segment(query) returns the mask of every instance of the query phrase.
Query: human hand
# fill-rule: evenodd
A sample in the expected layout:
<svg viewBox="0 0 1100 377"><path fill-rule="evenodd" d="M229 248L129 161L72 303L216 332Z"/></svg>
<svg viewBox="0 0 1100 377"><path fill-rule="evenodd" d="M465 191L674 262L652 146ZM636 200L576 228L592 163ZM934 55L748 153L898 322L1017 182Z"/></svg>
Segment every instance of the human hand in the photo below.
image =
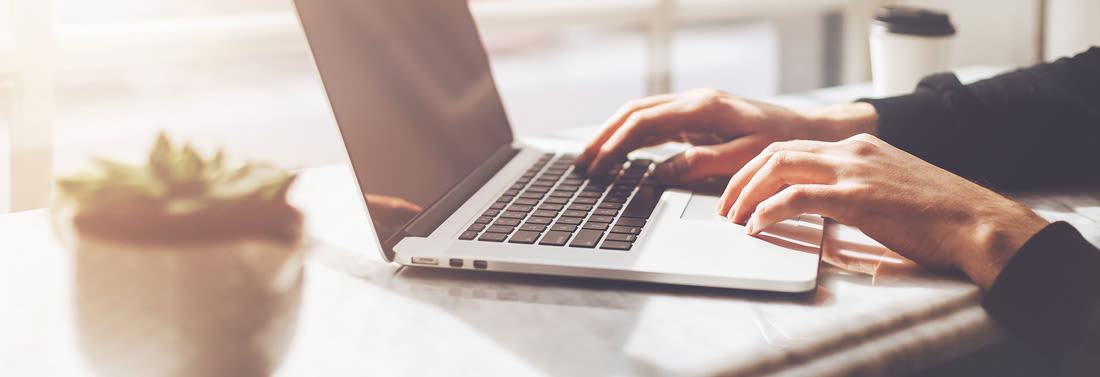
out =
<svg viewBox="0 0 1100 377"><path fill-rule="evenodd" d="M717 176L728 177L772 142L793 139L838 140L862 132L875 132L877 128L877 117L872 106L863 102L806 110L795 110L775 105L743 99L712 89L697 89L688 92L653 96L629 102L606 122L603 129L576 160L577 169L591 176L601 176L613 166L625 160L628 153L636 149L672 142L691 143L693 147L657 165L655 172L658 179L667 184L681 184Z"/></svg>
<svg viewBox="0 0 1100 377"><path fill-rule="evenodd" d="M838 142L798 141L781 142L770 145L732 177L719 203L718 212L734 222L746 224L746 232L755 234L772 224L805 213L819 214L858 228L886 247L930 268L959 268L979 285L988 288L1011 257L1031 237L1048 223L1027 208L996 193L921 160L870 135L862 134Z"/></svg>

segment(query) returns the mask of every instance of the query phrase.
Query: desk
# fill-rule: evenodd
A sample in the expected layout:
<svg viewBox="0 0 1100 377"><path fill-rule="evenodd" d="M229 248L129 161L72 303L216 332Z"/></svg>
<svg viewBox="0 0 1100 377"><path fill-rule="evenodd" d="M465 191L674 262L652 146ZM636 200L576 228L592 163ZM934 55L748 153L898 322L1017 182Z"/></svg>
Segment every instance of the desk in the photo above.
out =
<svg viewBox="0 0 1100 377"><path fill-rule="evenodd" d="M348 165L338 165L305 170L291 194L291 201L304 211L310 242L302 305L294 342L277 375L289 376L405 376L445 375L570 376L642 375L791 375L822 376L907 374L959 357L1005 337L979 306L981 290L960 276L919 273L887 281L822 265L818 290L802 296L557 277L409 269L386 263L380 257ZM76 348L71 312L71 268L68 254L52 236L46 211L40 210L0 216L0 331L0 376L90 375ZM1090 241L1100 245L1100 191L1064 191L1026 194L1018 197L1048 219L1066 220L1078 227Z"/></svg>

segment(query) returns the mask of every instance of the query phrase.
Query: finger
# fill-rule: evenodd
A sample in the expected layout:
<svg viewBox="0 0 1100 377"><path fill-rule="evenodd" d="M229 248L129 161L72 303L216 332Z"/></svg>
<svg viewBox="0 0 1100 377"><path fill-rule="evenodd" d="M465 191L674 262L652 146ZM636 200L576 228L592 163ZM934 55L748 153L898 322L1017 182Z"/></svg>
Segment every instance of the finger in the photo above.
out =
<svg viewBox="0 0 1100 377"><path fill-rule="evenodd" d="M719 200L717 211L720 216L727 216L733 204L744 187L749 181L767 162L771 155L779 151L815 152L824 147L826 143L817 141L800 140L776 142L769 145L736 172L731 178L727 186Z"/></svg>
<svg viewBox="0 0 1100 377"><path fill-rule="evenodd" d="M727 176L741 167L767 145L768 141L762 135L754 135L738 138L723 144L693 147L664 161L656 166L654 173L659 181L668 185L675 185L698 181L705 178L720 176Z"/></svg>
<svg viewBox="0 0 1100 377"><path fill-rule="evenodd" d="M609 170L611 166L623 162L628 153L640 147L645 146L647 139L651 140L655 137L662 140L678 137L680 132L691 117L692 106L686 101L675 101L658 105L632 113L616 131L601 145L588 170L589 175L596 175Z"/></svg>
<svg viewBox="0 0 1100 377"><path fill-rule="evenodd" d="M674 94L665 94L647 97L629 102L625 104L603 124L601 130L597 135L585 148L575 161L576 170L581 171L586 171L589 165L595 157L600 148L615 132L632 113L675 100L678 96Z"/></svg>
<svg viewBox="0 0 1100 377"><path fill-rule="evenodd" d="M834 186L808 184L810 185L793 185L786 188L775 195L761 202L746 224L746 233L754 236L764 229L778 222L804 214L816 214L828 217L833 216L836 209L844 206L838 202Z"/></svg>
<svg viewBox="0 0 1100 377"><path fill-rule="evenodd" d="M836 165L830 162L823 156L806 152L797 152L781 151L772 154L765 164L749 181L737 196L738 198L732 206L729 217L732 222L743 223L755 209L759 203L777 193L785 186L805 184L835 184L837 179L836 170Z"/></svg>

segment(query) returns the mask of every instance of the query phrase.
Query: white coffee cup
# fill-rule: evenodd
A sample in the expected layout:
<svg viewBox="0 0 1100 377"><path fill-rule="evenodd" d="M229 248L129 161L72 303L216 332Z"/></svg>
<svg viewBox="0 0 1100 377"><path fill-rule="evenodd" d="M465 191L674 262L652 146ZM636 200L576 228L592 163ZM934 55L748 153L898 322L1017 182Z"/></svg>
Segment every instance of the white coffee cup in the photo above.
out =
<svg viewBox="0 0 1100 377"><path fill-rule="evenodd" d="M950 44L955 32L947 14L930 10L893 6L879 8L870 26L869 36L873 84L875 96L882 97L911 93L920 79L927 75L947 70Z"/></svg>

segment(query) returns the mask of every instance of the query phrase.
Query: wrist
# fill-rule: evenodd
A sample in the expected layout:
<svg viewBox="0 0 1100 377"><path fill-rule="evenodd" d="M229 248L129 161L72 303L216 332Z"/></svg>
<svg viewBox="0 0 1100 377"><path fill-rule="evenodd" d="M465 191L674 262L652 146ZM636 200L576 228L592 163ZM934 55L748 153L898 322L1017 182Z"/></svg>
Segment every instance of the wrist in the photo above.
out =
<svg viewBox="0 0 1100 377"><path fill-rule="evenodd" d="M808 124L807 131L809 135L806 139L826 141L839 141L855 135L864 133L877 136L878 126L878 115L875 109L871 104L864 102L854 102L820 107L803 110L801 114Z"/></svg>
<svg viewBox="0 0 1100 377"><path fill-rule="evenodd" d="M1001 272L1011 259L1030 238L1046 227L1049 223L1027 208L1017 204L1012 211L1004 211L998 214L984 217L987 221L977 224L971 233L974 254L968 256L964 253L956 254L960 259L956 264L970 279L985 289L989 289Z"/></svg>

